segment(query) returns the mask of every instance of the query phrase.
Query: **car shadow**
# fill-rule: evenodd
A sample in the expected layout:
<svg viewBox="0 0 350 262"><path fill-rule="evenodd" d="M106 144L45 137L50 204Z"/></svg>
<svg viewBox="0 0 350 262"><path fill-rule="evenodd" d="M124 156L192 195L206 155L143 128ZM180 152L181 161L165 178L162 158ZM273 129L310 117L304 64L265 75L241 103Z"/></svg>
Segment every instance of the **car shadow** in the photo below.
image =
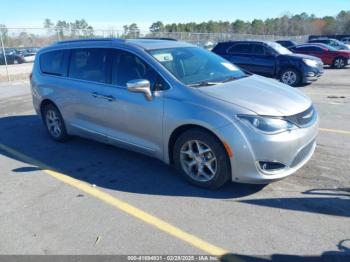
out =
<svg viewBox="0 0 350 262"><path fill-rule="evenodd" d="M303 192L303 194L312 196L314 197L287 198L256 199L240 200L240 202L254 205L265 206L275 208L290 210L307 212L328 215L346 217L350 217L350 188L340 188L328 189L313 189Z"/></svg>
<svg viewBox="0 0 350 262"><path fill-rule="evenodd" d="M80 138L73 138L66 143L54 142L47 133L38 115L21 115L0 118L0 153L12 158L27 163L22 167L14 169L12 175L18 175L48 167L72 177L100 187L120 191L144 194L197 197L227 199L238 198L250 195L260 191L265 186L232 183L228 184L216 191L197 188L184 181L173 168L158 160L126 150ZM11 153L11 149L23 155ZM1 150L1 144L7 148Z"/></svg>
<svg viewBox="0 0 350 262"><path fill-rule="evenodd" d="M350 243L350 239L346 239L339 242L337 246L338 250L332 251L328 251L324 252L320 255L313 255L307 256L284 254L276 254L261 256L246 255L234 254L226 254L220 257L220 261L229 262L269 262L267 261L276 262L341 262L350 261L350 249L348 244Z"/></svg>

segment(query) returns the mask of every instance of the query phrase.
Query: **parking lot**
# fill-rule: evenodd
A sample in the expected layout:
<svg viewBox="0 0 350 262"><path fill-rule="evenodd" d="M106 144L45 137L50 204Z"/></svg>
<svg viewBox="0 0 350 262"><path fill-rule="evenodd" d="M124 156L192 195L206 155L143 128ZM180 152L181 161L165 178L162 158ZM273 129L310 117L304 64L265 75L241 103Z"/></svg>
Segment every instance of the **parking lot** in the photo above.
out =
<svg viewBox="0 0 350 262"><path fill-rule="evenodd" d="M8 65L6 72L6 68L5 65L0 65L0 83L3 82L8 81L7 71L10 77L10 80L14 81L19 80L27 80L28 78L29 73L32 71L33 63L29 62L31 63L16 64Z"/></svg>
<svg viewBox="0 0 350 262"><path fill-rule="evenodd" d="M176 254L196 254L229 255L243 259L258 256L285 256L297 261L298 256L308 256L321 257L330 254L343 254L350 251L350 191L350 68L341 70L325 69L325 75L316 82L299 89L312 98L320 114L320 129L317 149L311 160L295 174L284 180L265 186L230 183L218 191L212 191L196 188L183 181L172 168L159 161L139 154L79 138L75 138L64 144L53 142L47 134L39 118L33 111L29 84L26 80L10 83L0 83L0 198L0 254L151 254L155 255Z"/></svg>

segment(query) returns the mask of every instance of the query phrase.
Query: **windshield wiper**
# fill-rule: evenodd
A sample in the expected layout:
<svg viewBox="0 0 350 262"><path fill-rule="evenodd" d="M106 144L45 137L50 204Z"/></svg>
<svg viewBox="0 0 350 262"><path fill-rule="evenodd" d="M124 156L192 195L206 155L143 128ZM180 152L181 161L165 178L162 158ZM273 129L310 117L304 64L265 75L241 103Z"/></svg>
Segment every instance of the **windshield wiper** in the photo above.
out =
<svg viewBox="0 0 350 262"><path fill-rule="evenodd" d="M221 83L224 83L236 80L243 78L248 77L248 75L244 75L237 77L232 77L234 76L228 77L228 78L221 81Z"/></svg>
<svg viewBox="0 0 350 262"><path fill-rule="evenodd" d="M224 83L236 80L238 78L236 77L231 77L233 76L229 77L221 81L223 83Z"/></svg>
<svg viewBox="0 0 350 262"><path fill-rule="evenodd" d="M246 77L250 76L248 75L242 75L244 76L235 77L231 76L225 79L218 81L202 81L189 84L188 86L193 87L206 86L210 86L224 83L232 81Z"/></svg>
<svg viewBox="0 0 350 262"><path fill-rule="evenodd" d="M210 86L220 84L223 82L219 82L205 81L199 81L201 82L197 82L193 83L187 85L190 87L195 87L206 86Z"/></svg>

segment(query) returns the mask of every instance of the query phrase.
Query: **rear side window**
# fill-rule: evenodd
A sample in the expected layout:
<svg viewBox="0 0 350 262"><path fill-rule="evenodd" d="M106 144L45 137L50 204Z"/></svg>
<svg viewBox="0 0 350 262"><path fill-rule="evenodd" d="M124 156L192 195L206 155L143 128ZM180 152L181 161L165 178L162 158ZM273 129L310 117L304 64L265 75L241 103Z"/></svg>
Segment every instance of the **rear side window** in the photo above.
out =
<svg viewBox="0 0 350 262"><path fill-rule="evenodd" d="M313 49L314 48L310 46L307 46L303 47L299 47L295 48L295 50L303 52L307 52L314 51Z"/></svg>
<svg viewBox="0 0 350 262"><path fill-rule="evenodd" d="M68 51L64 50L56 50L58 51L53 51L45 53L43 53L40 57L40 66L42 73L51 75L62 76L66 76L67 74L67 63Z"/></svg>
<svg viewBox="0 0 350 262"><path fill-rule="evenodd" d="M324 50L322 48L313 46L314 47L310 47L310 51L317 52L321 52Z"/></svg>
<svg viewBox="0 0 350 262"><path fill-rule="evenodd" d="M241 44L237 44L231 47L228 51L228 53L233 54L247 54L251 53L251 45L247 43L243 43Z"/></svg>
<svg viewBox="0 0 350 262"><path fill-rule="evenodd" d="M69 71L69 77L84 80L96 82L107 83L107 61L108 49L98 48L92 49L75 49L71 50L70 64Z"/></svg>

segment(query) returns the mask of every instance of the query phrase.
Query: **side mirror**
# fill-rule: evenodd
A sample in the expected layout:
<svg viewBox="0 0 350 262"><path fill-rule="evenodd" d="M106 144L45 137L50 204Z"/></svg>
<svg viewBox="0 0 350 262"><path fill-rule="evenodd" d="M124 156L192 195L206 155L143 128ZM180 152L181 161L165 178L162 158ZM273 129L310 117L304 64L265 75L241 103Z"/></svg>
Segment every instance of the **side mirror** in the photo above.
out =
<svg viewBox="0 0 350 262"><path fill-rule="evenodd" d="M150 84L149 80L143 79L134 79L136 80L131 80L127 82L127 86L128 90L132 92L143 93L148 101L152 100L152 93L150 88Z"/></svg>

